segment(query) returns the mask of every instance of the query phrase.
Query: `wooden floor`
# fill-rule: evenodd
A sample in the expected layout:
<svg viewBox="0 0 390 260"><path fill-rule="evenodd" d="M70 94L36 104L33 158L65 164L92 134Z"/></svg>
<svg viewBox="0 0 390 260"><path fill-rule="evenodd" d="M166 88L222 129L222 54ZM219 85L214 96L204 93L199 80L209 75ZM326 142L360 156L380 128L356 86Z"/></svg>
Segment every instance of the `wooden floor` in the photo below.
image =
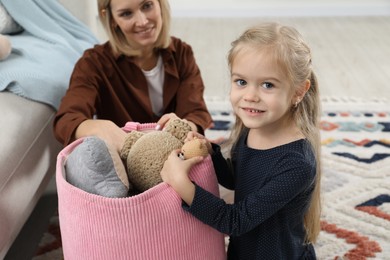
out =
<svg viewBox="0 0 390 260"><path fill-rule="evenodd" d="M322 96L352 97L365 98L390 98L390 16L356 16L344 17L337 16L333 17L296 17L236 18L218 17L214 18L174 17L172 27L172 34L181 38L192 45L198 64L201 70L206 87L205 96L227 96L229 91L229 75L226 62L226 55L230 47L230 43L246 28L262 21L274 21L295 26L305 37L312 49L314 66L319 80Z"/></svg>

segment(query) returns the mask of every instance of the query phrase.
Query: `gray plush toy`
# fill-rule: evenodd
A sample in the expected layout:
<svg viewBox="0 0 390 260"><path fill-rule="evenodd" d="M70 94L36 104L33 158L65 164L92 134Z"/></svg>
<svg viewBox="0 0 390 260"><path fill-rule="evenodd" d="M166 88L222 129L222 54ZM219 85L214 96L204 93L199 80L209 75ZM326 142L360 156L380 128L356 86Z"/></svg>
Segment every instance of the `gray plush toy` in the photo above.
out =
<svg viewBox="0 0 390 260"><path fill-rule="evenodd" d="M129 196L129 192L132 188L128 180L127 174L123 163L120 158L119 153L109 148L103 140L95 136L91 136L84 139L82 143L77 146L70 154L67 159L65 164L66 178L69 183L87 192L98 195L115 198L125 197Z"/></svg>

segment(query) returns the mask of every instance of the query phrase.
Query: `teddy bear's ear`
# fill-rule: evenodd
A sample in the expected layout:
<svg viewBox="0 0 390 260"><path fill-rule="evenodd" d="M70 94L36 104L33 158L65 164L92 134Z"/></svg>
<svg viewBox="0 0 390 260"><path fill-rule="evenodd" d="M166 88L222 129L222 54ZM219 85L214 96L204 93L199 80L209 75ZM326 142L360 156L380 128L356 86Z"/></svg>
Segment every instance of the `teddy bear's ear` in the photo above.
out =
<svg viewBox="0 0 390 260"><path fill-rule="evenodd" d="M191 130L191 126L184 120L179 119L175 119L169 121L164 131L166 131L170 133L178 139L183 143L187 136L187 135Z"/></svg>
<svg viewBox="0 0 390 260"><path fill-rule="evenodd" d="M133 132L128 133L126 137L125 142L120 152L120 157L124 160L126 160L128 156L130 150L134 143L140 138L144 135L144 133L136 131L131 131Z"/></svg>

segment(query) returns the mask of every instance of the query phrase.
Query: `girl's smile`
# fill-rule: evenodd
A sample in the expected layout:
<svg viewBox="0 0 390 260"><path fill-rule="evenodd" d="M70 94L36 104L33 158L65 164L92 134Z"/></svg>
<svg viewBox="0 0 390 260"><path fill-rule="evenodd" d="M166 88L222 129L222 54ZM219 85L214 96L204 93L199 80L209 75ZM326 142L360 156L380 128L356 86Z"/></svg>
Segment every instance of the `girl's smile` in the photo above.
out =
<svg viewBox="0 0 390 260"><path fill-rule="evenodd" d="M266 111L253 108L247 107L242 107L241 109L245 111L249 116L259 116L263 115Z"/></svg>

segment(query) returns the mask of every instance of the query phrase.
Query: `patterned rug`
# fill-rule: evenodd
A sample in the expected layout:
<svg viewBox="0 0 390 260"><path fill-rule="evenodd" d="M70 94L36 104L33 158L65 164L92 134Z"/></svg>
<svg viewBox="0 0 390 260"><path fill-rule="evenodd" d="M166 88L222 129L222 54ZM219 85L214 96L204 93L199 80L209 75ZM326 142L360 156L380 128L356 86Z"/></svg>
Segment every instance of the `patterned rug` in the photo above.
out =
<svg viewBox="0 0 390 260"><path fill-rule="evenodd" d="M321 132L322 148L323 180L322 184L323 196L322 230L316 248L318 259L390 259L390 102L382 99L366 101L356 99L322 98ZM214 129L205 133L210 139L217 139L228 135L227 129L232 125L232 116L229 112L228 102L217 98L207 101L216 120Z"/></svg>
<svg viewBox="0 0 390 260"><path fill-rule="evenodd" d="M59 221L58 212L57 211L50 219L49 225L47 231L43 235L41 239L37 249L35 255L31 260L62 260L63 258L62 246L60 229L59 225Z"/></svg>
<svg viewBox="0 0 390 260"><path fill-rule="evenodd" d="M390 106L389 102L379 100L363 102L359 100L339 100L325 99L323 106L323 115L321 124L322 138L323 187L323 209L322 232L318 243L316 247L318 255L323 259L390 259Z"/></svg>
<svg viewBox="0 0 390 260"><path fill-rule="evenodd" d="M323 111L321 125L323 175L323 203L322 230L316 248L318 259L385 259L390 259L390 102L383 99L365 101L358 99L322 98L322 105ZM227 101L219 98L210 98L206 100L215 122L214 127L206 132L207 137L214 140L225 138L232 123L233 117L230 112L230 106ZM52 219L48 230L43 236L34 260L41 260L62 259L61 240L57 213Z"/></svg>

